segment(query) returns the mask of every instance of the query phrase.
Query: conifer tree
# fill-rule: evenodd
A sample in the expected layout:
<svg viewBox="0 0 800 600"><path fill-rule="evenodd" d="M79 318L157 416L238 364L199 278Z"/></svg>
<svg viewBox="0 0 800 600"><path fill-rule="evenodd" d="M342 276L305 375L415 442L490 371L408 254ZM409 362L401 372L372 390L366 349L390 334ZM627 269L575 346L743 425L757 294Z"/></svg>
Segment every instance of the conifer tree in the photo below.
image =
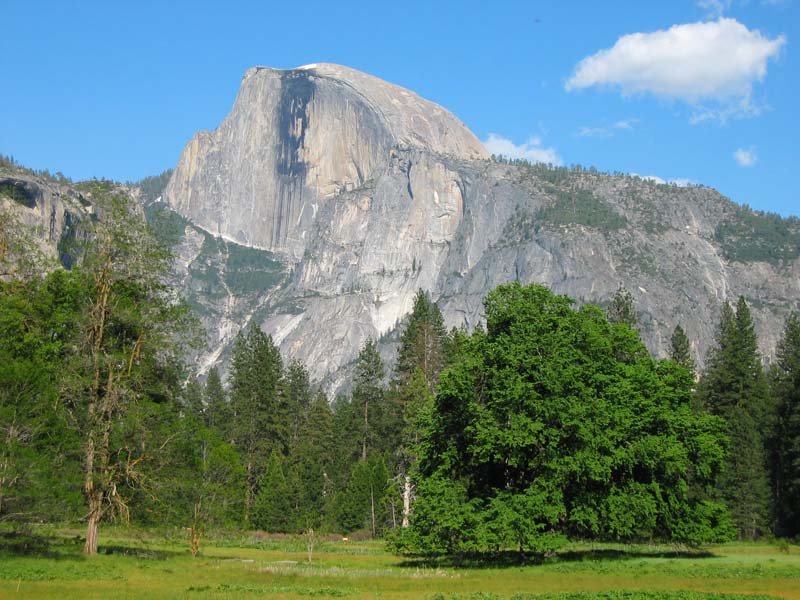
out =
<svg viewBox="0 0 800 600"><path fill-rule="evenodd" d="M633 297L629 291L621 285L615 293L607 310L607 317L609 322L613 324L623 324L635 329L639 324L639 315L635 308Z"/></svg>
<svg viewBox="0 0 800 600"><path fill-rule="evenodd" d="M772 436L773 476L773 486L776 503L776 534L794 537L800 535L800 313L794 312L787 318L783 336L777 348L777 363L773 379L773 389L777 401L775 425Z"/></svg>
<svg viewBox="0 0 800 600"><path fill-rule="evenodd" d="M407 384L416 369L421 369L430 392L434 390L440 374L445 365L445 350L447 342L447 334L440 309L430 298L427 292L420 289L416 295L408 323L401 336L399 352L393 379L394 387L401 388Z"/></svg>
<svg viewBox="0 0 800 600"><path fill-rule="evenodd" d="M301 531L311 528L318 529L324 525L331 515L329 504L333 490L331 488L331 471L335 458L335 436L333 428L333 414L324 392L317 392L300 425L297 442L293 447L289 459L290 468L296 481L296 488L294 494L296 504L294 530Z"/></svg>
<svg viewBox="0 0 800 600"><path fill-rule="evenodd" d="M368 460L360 461L354 468L345 491L340 497L338 522L343 531L347 533L363 529L368 530L373 538L382 531L390 517L387 513L387 496L390 492L389 472L382 457L378 456L371 456Z"/></svg>
<svg viewBox="0 0 800 600"><path fill-rule="evenodd" d="M447 354L451 344L445 329L441 312L425 291L418 290L409 321L401 336L398 360L395 366L392 387L392 393L401 415L399 443L396 454L397 479L400 485L402 500L402 527L408 527L414 491L411 473L416 462L415 449L424 421L421 417L432 404L434 391L442 371L447 363Z"/></svg>
<svg viewBox="0 0 800 600"><path fill-rule="evenodd" d="M672 335L669 355L670 359L687 369L694 378L696 370L696 365L691 353L691 344L683 329L680 325L676 325Z"/></svg>
<svg viewBox="0 0 800 600"><path fill-rule="evenodd" d="M204 417L205 425L216 432L223 439L229 439L229 432L231 424L232 412L224 389L218 371L216 367L212 367L209 372L203 393L204 397Z"/></svg>
<svg viewBox="0 0 800 600"><path fill-rule="evenodd" d="M698 387L698 396L706 409L726 420L731 447L726 468L718 482L718 492L725 501L742 538L755 539L767 531L770 508L770 492L766 456L766 430L768 414L768 390L758 350L756 334L748 306L744 298L740 296L735 312L727 302L723 306L715 346L710 350L705 371Z"/></svg>
<svg viewBox="0 0 800 600"><path fill-rule="evenodd" d="M355 380L351 403L353 410L352 416L356 421L355 428L358 433L360 449L360 460L365 461L371 453L385 448L388 440L380 435L386 432L386 425L390 416L386 404L386 396L383 382L385 374L385 367L378 351L376 342L369 338L359 354L356 364Z"/></svg>
<svg viewBox="0 0 800 600"><path fill-rule="evenodd" d="M280 453L274 448L271 453L263 475L259 483L259 490L253 508L252 522L255 527L270 532L284 533L289 531L292 508L292 504L283 467L283 460Z"/></svg>
<svg viewBox="0 0 800 600"><path fill-rule="evenodd" d="M230 387L230 405L233 413L231 436L238 451L242 457L247 475L247 483L245 491L245 521L249 520L249 510L253 504L260 479L272 450L282 454L286 452L289 439L289 416L283 393L283 368L281 355L271 339L258 326L252 325L245 335L240 332L234 343L229 377Z"/></svg>

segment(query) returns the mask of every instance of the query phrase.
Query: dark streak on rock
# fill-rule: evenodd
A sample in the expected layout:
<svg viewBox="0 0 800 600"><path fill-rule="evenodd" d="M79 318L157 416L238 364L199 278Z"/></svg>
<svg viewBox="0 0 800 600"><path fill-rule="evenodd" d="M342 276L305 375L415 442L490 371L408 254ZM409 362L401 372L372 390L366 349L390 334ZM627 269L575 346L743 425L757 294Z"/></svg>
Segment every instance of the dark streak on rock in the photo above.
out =
<svg viewBox="0 0 800 600"><path fill-rule="evenodd" d="M299 158L299 151L304 147L305 135L309 122L308 106L312 99L315 91L315 86L308 73L296 71L289 71L281 74L281 84L280 99L278 107L278 130L279 134L277 171L281 175L292 177L304 177L306 173L306 163Z"/></svg>

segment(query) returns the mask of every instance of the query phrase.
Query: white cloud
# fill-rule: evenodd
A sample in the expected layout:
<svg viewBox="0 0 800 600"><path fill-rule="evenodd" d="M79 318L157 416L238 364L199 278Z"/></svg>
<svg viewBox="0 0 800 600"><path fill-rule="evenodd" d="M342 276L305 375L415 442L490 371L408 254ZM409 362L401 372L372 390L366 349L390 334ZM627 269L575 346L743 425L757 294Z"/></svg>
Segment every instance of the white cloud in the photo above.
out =
<svg viewBox="0 0 800 600"><path fill-rule="evenodd" d="M771 39L731 18L721 18L716 21L685 24L650 33L635 33L622 36L611 48L602 50L580 61L564 87L569 91L602 85L618 87L623 95L651 94L657 97L685 102L693 106L696 112L694 122L710 119L724 120L734 117L754 116L760 109L751 99L753 85L766 77L768 60L776 58L786 41L784 35Z"/></svg>
<svg viewBox="0 0 800 600"><path fill-rule="evenodd" d="M716 19L722 16L726 10L730 9L733 0L697 0L696 5L705 11L708 18Z"/></svg>
<svg viewBox="0 0 800 600"><path fill-rule="evenodd" d="M684 178L675 178L668 180L666 180L661 177L653 175L640 175L636 173L632 173L629 175L659 184L673 184L679 187L686 187L696 185L696 182L690 179Z"/></svg>
<svg viewBox="0 0 800 600"><path fill-rule="evenodd" d="M531 137L525 142L519 145L514 144L511 140L490 132L488 137L483 143L488 152L495 155L502 156L513 159L524 159L533 162L545 163L555 165L561 165L564 163L554 148L543 148L541 139L535 136Z"/></svg>
<svg viewBox="0 0 800 600"><path fill-rule="evenodd" d="M576 135L579 137L611 137L619 131L628 130L632 130L639 119L631 118L633 119L620 120L611 125L598 127L590 127L586 126L579 128L579 129Z"/></svg>
<svg viewBox="0 0 800 600"><path fill-rule="evenodd" d="M746 149L738 148L733 154L734 159L741 167L752 167L757 163L758 159L755 149L751 147L752 148Z"/></svg>

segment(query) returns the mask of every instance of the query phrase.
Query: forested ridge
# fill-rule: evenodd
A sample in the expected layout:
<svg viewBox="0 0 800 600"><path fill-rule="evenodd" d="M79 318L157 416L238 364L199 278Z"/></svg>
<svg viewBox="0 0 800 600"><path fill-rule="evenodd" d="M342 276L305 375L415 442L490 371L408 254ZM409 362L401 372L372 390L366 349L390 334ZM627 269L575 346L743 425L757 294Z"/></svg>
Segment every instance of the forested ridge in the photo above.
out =
<svg viewBox="0 0 800 600"><path fill-rule="evenodd" d="M674 542L693 546L728 539L800 535L800 316L789 316L774 365L763 366L747 302L721 305L716 342L698 378L689 352L691 332L675 329L670 360L653 360L640 340L632 296L621 288L607 311L589 304L581 306L538 285L508 284L491 291L485 302L485 328L446 331L437 305L421 290L402 332L394 367L385 365L372 339L359 351L351 393L331 399L315 386L302 363L285 361L271 338L254 325L238 335L225 379L213 369L203 382L194 379L183 361L198 332L185 304L164 284L171 257L126 195L109 182L88 182L82 188L97 208L90 235L79 241L76 266L42 270L32 242L8 211L0 221L0 519L11 528L34 522L81 522L86 528L84 552L95 553L100 525L114 518L142 525L188 528L192 552L199 552L204 534L217 528L296 533L318 531L385 538L400 552L423 554L547 554L571 539Z"/></svg>

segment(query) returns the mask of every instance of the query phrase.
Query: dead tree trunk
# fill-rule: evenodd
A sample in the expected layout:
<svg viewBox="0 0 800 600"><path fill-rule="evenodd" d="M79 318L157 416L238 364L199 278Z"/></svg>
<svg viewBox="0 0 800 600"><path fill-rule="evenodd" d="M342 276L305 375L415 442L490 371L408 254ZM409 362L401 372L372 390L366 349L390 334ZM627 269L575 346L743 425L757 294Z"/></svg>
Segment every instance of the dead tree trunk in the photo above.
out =
<svg viewBox="0 0 800 600"><path fill-rule="evenodd" d="M402 495L403 501L402 527L405 528L409 527L411 510L411 504L413 496L414 487L410 480L410 476L406 474L404 477L403 486L403 491Z"/></svg>

